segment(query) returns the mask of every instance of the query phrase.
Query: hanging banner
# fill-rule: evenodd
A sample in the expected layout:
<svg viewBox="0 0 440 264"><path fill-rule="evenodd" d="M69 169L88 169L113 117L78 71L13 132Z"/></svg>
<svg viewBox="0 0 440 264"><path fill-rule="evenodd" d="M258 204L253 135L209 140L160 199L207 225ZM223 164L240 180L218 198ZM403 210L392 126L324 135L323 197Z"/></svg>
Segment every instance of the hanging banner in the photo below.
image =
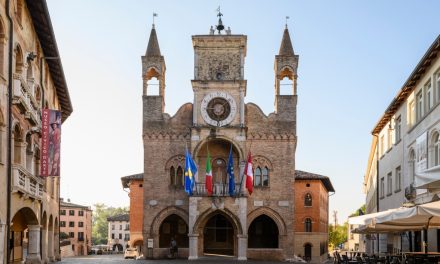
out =
<svg viewBox="0 0 440 264"><path fill-rule="evenodd" d="M40 176L44 177L49 176L60 176L60 154L61 132L61 112L56 110L44 109L42 113L42 128L41 151L41 161Z"/></svg>

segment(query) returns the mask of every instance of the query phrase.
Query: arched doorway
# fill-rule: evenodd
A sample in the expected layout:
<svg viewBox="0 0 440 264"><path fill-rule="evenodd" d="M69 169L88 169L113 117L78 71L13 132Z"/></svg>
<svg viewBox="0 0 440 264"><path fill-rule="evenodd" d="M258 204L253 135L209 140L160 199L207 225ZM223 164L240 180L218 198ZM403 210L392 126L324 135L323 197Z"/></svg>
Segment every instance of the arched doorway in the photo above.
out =
<svg viewBox="0 0 440 264"><path fill-rule="evenodd" d="M224 215L220 214L215 214L208 220L204 228L203 232L204 238L203 237L204 249L204 253L207 254L234 255L234 240L235 234L233 226L231 222Z"/></svg>
<svg viewBox="0 0 440 264"><path fill-rule="evenodd" d="M114 253L115 252L122 252L123 250L123 246L121 244L117 243L118 244L114 244L112 249ZM82 248L82 244L80 247Z"/></svg>
<svg viewBox="0 0 440 264"><path fill-rule="evenodd" d="M144 240L137 240L133 243L132 247L136 248L138 252L138 253L142 253L143 241Z"/></svg>
<svg viewBox="0 0 440 264"><path fill-rule="evenodd" d="M249 227L248 234L248 248L278 248L279 242L278 240L279 236L279 231L277 226L273 219L268 216L263 214L254 219Z"/></svg>
<svg viewBox="0 0 440 264"><path fill-rule="evenodd" d="M24 207L17 212L12 219L11 232L10 230L11 244L11 263L18 263L27 259L32 260L40 260L40 226L36 215L29 207Z"/></svg>
<svg viewBox="0 0 440 264"><path fill-rule="evenodd" d="M312 257L312 244L308 243L307 242L304 246L304 258L306 261L310 261Z"/></svg>
<svg viewBox="0 0 440 264"><path fill-rule="evenodd" d="M169 248L170 246L171 239L174 238L177 244L177 248L188 248L189 241L188 236L188 226L184 220L180 216L173 214L164 219L160 227L159 232L159 248Z"/></svg>

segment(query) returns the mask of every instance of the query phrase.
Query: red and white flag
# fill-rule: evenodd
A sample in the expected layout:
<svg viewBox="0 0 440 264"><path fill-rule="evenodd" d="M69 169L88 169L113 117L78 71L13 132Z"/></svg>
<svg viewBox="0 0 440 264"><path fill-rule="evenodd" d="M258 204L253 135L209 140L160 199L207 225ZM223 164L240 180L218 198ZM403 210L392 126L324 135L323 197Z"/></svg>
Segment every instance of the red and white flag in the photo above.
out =
<svg viewBox="0 0 440 264"><path fill-rule="evenodd" d="M246 188L247 188L250 195L252 194L253 190L253 173L252 156L250 151L248 154L248 158L244 173L245 173L246 177Z"/></svg>

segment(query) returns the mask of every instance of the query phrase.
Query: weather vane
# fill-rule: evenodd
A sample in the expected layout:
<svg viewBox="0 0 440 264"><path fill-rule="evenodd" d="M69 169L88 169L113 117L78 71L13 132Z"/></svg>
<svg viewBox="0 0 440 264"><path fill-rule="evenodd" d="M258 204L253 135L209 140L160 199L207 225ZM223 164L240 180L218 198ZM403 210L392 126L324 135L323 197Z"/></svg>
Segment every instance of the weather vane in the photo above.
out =
<svg viewBox="0 0 440 264"><path fill-rule="evenodd" d="M153 12L153 26L155 23L155 17L159 16L158 15L157 13Z"/></svg>
<svg viewBox="0 0 440 264"><path fill-rule="evenodd" d="M216 11L218 12L217 16L219 17L218 25L216 26L216 30L217 29L219 34L221 34L221 30L225 29L224 28L224 26L222 22L221 18L223 15L220 10L220 6L219 6Z"/></svg>
<svg viewBox="0 0 440 264"><path fill-rule="evenodd" d="M286 18L286 24L285 25L287 29L288 18L289 19L291 18L288 16L284 17Z"/></svg>

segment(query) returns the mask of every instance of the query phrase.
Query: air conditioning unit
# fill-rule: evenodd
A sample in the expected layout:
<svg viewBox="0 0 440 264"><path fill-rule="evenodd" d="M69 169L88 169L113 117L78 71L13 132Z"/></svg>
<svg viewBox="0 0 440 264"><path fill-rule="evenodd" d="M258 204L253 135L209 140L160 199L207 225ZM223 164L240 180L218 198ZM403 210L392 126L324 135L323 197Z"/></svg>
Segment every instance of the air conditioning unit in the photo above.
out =
<svg viewBox="0 0 440 264"><path fill-rule="evenodd" d="M413 185L414 184L410 184L410 186L406 187L405 190L405 196L408 201L413 201L416 197L416 190Z"/></svg>

